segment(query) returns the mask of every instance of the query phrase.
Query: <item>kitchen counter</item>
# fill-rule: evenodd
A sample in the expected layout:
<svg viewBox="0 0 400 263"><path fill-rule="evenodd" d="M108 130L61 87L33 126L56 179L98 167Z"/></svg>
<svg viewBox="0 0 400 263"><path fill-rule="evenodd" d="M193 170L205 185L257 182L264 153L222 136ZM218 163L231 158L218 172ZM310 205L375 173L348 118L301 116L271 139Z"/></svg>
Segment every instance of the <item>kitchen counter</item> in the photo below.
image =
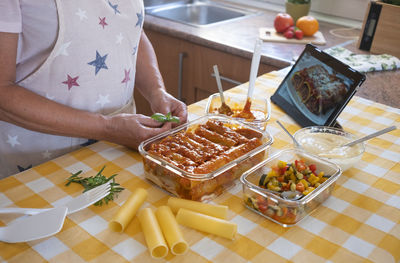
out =
<svg viewBox="0 0 400 263"><path fill-rule="evenodd" d="M400 129L368 141L362 160L339 177L331 196L310 215L296 226L285 228L249 210L243 204L241 184L223 193L212 202L229 206L228 220L238 225L238 232L234 241L180 226L190 249L184 256L175 256L170 253L163 259L156 262L232 262L236 263L286 262L398 262L400 258L400 198L400 173L398 161L400 157ZM166 204L169 197L167 193L145 179L144 170L140 154L118 145L101 141L7 178L0 180L0 207L21 207L48 208L61 204L82 193L83 187L77 184L65 185L67 178L81 169L84 176L94 176L105 164L104 175L118 174L116 181L126 188L115 201L101 207L93 206L67 216L62 230L54 236L25 243L9 244L0 241L0 262L141 262L155 262L150 256L138 220L136 216L122 234L109 231L108 223L121 205L137 187L145 188L149 194L144 206L154 208ZM400 126L400 110L355 96L338 120L349 131L362 136L390 125ZM292 145L290 139L275 122L279 119L292 133L299 128L278 106L272 105L271 119L266 129L274 138L270 154ZM256 79L255 96L274 92L283 78L282 72L271 72ZM205 99L189 106L190 120L204 114ZM0 215L0 226L11 224L16 215ZM246 94L248 87L244 84L229 90L234 94Z"/></svg>
<svg viewBox="0 0 400 263"><path fill-rule="evenodd" d="M221 51L243 57L251 59L255 41L258 36L258 29L261 27L273 27L273 22L276 12L265 12L249 17L204 27L195 27L163 19L149 15L145 16L144 28L162 33ZM368 73L366 80L356 95L394 107L400 108L400 96L398 88L398 83L400 83L400 71L392 71L388 72L382 72ZM264 42L262 49L262 55L261 62L267 64L280 68L288 67L293 62L293 57L297 57L302 51L305 45L299 44L280 43L272 42ZM348 38L340 38L332 35L329 31L343 26L320 22L320 30L323 34L328 44L319 47L323 49L338 45L348 41ZM356 42L343 46L357 53L364 53L356 48ZM345 33L355 36L359 36L359 30L353 30Z"/></svg>

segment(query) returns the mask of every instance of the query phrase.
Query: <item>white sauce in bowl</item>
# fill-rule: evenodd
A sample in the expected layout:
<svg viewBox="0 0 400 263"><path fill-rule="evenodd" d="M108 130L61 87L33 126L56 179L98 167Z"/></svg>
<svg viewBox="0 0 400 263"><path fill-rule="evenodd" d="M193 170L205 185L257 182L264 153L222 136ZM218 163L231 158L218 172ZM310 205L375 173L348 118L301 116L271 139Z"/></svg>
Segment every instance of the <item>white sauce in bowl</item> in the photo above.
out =
<svg viewBox="0 0 400 263"><path fill-rule="evenodd" d="M346 137L334 134L328 133L305 133L303 134L299 134L296 138L299 143L303 148L306 151L312 154L314 154L326 159L339 165L342 169L344 171L351 167L360 160L363 152L362 144L358 144L350 147L339 147L353 140Z"/></svg>
<svg viewBox="0 0 400 263"><path fill-rule="evenodd" d="M353 157L359 155L362 151L361 145L355 145L351 147L340 147L340 146L350 142L351 140L345 137L333 134L325 133L309 133L305 134L298 139L299 142L306 151L317 155L322 154L328 158L346 158Z"/></svg>

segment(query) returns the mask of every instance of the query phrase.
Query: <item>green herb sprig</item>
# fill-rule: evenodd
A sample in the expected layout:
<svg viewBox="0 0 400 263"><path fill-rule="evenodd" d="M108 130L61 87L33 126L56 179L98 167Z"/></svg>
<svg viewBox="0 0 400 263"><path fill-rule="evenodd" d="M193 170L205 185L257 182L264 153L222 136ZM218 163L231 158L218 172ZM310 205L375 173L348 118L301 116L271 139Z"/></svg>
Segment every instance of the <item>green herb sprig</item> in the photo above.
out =
<svg viewBox="0 0 400 263"><path fill-rule="evenodd" d="M105 177L102 173L106 166L103 166L101 170L94 176L88 177L78 177L82 173L82 169L76 173L72 174L67 180L66 186L68 186L72 183L76 183L81 184L84 188L83 193L103 184L111 181L110 186L110 193L102 199L98 201L93 205L97 206L101 206L105 203L107 205L109 201L114 200L114 198L118 196L118 193L124 190L124 188L120 186L120 184L115 181L116 174L111 175L109 178Z"/></svg>
<svg viewBox="0 0 400 263"><path fill-rule="evenodd" d="M156 113L151 116L151 118L159 122L170 122L179 123L180 121L179 117L173 116L172 116L171 112L170 112L165 115L161 113Z"/></svg>

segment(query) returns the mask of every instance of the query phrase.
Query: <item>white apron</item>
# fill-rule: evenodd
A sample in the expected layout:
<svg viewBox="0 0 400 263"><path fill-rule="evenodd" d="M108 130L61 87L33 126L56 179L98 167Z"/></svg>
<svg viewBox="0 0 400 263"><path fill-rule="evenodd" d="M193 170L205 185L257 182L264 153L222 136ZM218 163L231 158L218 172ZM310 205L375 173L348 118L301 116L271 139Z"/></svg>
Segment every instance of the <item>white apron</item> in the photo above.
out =
<svg viewBox="0 0 400 263"><path fill-rule="evenodd" d="M105 114L110 114L121 111L135 113L135 105L132 98L135 78L137 52L144 16L143 1L139 0L56 0L59 23L59 29L56 43L48 58L37 70L17 84L38 94L59 103L78 109ZM0 178L16 173L74 150L88 143L88 139L57 136L35 132L4 122L0 121Z"/></svg>

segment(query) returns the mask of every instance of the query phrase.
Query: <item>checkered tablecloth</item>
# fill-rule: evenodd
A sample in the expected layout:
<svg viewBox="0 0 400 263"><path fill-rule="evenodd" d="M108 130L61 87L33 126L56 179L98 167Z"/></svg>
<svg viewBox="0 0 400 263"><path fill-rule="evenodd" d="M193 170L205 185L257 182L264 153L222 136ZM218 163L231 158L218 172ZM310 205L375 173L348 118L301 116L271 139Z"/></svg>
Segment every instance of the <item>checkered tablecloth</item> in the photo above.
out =
<svg viewBox="0 0 400 263"><path fill-rule="evenodd" d="M183 256L174 256L170 254L159 262L286 262L400 262L400 129L368 141L361 163L343 173L338 180L331 197L295 227L284 228L248 210L243 204L240 184L220 196L213 202L230 206L229 220L238 224L238 235L233 241L182 227L184 235L190 246L188 253ZM116 201L101 207L92 206L67 217L62 231L51 237L27 243L11 244L0 242L0 262L148 262L155 261L150 257L137 217L122 234L111 232L107 226L113 215L135 188L140 187L147 189L149 196L144 206L154 207L166 204L169 195L145 179L140 155L123 147L104 142L99 142L0 181L0 207L53 207L81 193L83 187L73 184L66 188L65 183L71 172L82 170L89 176L94 174L106 164L104 173L108 176L118 172L117 180L125 189ZM362 136L391 125L400 126L400 110L357 97L354 97L339 118L339 122L346 130ZM278 118L292 133L300 127L276 106L272 104L272 117L266 129L274 136L273 152L291 145L291 141L275 122ZM273 72L257 78L255 96L271 96L283 77L281 73ZM189 106L190 119L203 115L206 100ZM0 225L5 225L15 219L16 215L0 215ZM230 92L247 94L246 84L233 88Z"/></svg>

